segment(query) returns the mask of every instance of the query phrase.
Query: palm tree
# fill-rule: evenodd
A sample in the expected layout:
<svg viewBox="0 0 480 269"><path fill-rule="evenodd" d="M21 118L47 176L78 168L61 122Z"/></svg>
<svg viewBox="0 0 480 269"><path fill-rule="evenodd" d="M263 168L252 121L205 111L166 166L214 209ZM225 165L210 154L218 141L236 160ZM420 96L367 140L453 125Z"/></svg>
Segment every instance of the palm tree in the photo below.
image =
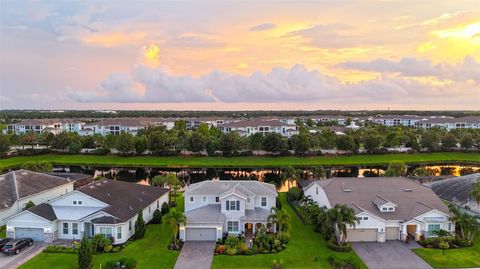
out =
<svg viewBox="0 0 480 269"><path fill-rule="evenodd" d="M313 200L311 195L307 195L309 196L303 196L299 203L302 206L304 206L317 205L317 202Z"/></svg>
<svg viewBox="0 0 480 269"><path fill-rule="evenodd" d="M174 208L170 209L169 213L163 216L162 218L163 228L165 229L169 227L170 227L173 233L174 243L175 247L177 247L177 237L179 230L179 225L181 224L185 224L186 222L186 217L184 213L180 211L178 211Z"/></svg>
<svg viewBox="0 0 480 269"><path fill-rule="evenodd" d="M152 185L157 186L164 187L165 185L174 193L171 195L169 195L169 203L170 203L176 198L176 194L178 190L178 186L180 183L179 179L177 178L176 174L170 173L166 174L164 174L156 176L152 179Z"/></svg>
<svg viewBox="0 0 480 269"><path fill-rule="evenodd" d="M472 188L470 192L470 194L475 201L480 205L480 178L479 176L474 184L473 182Z"/></svg>
<svg viewBox="0 0 480 269"><path fill-rule="evenodd" d="M290 225L291 217L287 211L283 208L282 210L278 209L279 208L272 207L271 211L272 213L268 216L267 220L273 224L278 226L278 230L277 232L280 238L282 230L283 231L287 231L290 229Z"/></svg>
<svg viewBox="0 0 480 269"><path fill-rule="evenodd" d="M340 243L337 239L337 243L344 244L347 238L347 228L350 226L356 227L354 226L359 222L355 216L354 210L345 205L341 205L337 204L332 208L327 211L327 223L330 223L334 229L336 233L340 233Z"/></svg>
<svg viewBox="0 0 480 269"><path fill-rule="evenodd" d="M290 188L290 184L298 180L298 173L296 169L291 166L287 166L282 169L281 179L282 185L286 182L288 183L288 191Z"/></svg>
<svg viewBox="0 0 480 269"><path fill-rule="evenodd" d="M449 219L455 224L458 229L461 238L467 240L472 241L480 230L480 225L476 216L466 213L462 213L458 208L453 205L449 205L450 212L454 215Z"/></svg>

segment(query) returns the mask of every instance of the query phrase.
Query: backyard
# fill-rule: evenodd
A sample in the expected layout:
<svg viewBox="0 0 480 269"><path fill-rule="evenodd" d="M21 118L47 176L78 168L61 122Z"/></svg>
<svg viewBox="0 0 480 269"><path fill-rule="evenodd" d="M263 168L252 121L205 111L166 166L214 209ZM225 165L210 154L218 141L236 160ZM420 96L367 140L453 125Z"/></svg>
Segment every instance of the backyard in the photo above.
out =
<svg viewBox="0 0 480 269"><path fill-rule="evenodd" d="M94 268L101 268L100 264L102 268L106 261L118 259L124 257L130 257L135 259L138 264L137 268L162 268L173 268L180 252L168 250L167 246L171 240L172 234L170 230L164 230L161 224L153 224L147 226L147 230L144 238L140 240L132 242L121 251L117 253L111 253L94 255L93 262ZM20 267L20 268L25 269L47 268L52 269L65 269L69 268L74 269L78 268L77 263L77 255L73 254L55 253L41 253ZM177 198L177 207L183 211L184 205L183 195ZM157 261L161 261L159 264Z"/></svg>
<svg viewBox="0 0 480 269"><path fill-rule="evenodd" d="M422 258L434 268L476 268L480 267L480 236L478 236L475 244L473 247L457 249L451 249L445 250L445 255L443 255L441 249L433 249L429 248L415 249L414 252Z"/></svg>
<svg viewBox="0 0 480 269"><path fill-rule="evenodd" d="M297 166L336 165L368 165L383 164L385 165L394 160L402 161L406 163L421 163L425 164L432 163L480 163L480 157L478 153L466 153L445 152L441 153L394 154L374 155L327 156L305 157L292 156L286 157L258 157L254 156L236 157L185 157L181 156L165 157L141 156L128 157L116 156L80 155L44 155L13 157L0 160L0 169L20 167L23 163L33 161L44 161L59 165L83 165L136 167L140 166L157 167L262 167Z"/></svg>
<svg viewBox="0 0 480 269"><path fill-rule="evenodd" d="M285 268L331 268L327 261L329 256L333 255L345 260L349 260L363 268L367 268L360 259L354 252L346 253L341 253L335 252L329 249L326 242L319 233L314 233L312 225L303 225L291 207L286 201L286 196L284 192L280 194L283 205L292 217L291 228L291 239L286 249L279 253L275 254L265 254L250 256L243 256L239 255L235 256L218 255L214 257L213 261L212 268L271 268L273 260L282 261Z"/></svg>

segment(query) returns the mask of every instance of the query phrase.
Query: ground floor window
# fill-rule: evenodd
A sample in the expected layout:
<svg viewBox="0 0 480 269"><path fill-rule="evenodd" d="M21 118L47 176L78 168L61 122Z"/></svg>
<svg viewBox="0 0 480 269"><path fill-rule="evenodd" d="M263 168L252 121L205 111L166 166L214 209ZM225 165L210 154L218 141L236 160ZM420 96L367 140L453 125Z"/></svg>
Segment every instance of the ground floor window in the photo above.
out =
<svg viewBox="0 0 480 269"><path fill-rule="evenodd" d="M122 235L122 228L121 227L117 227L117 239L121 239Z"/></svg>
<svg viewBox="0 0 480 269"><path fill-rule="evenodd" d="M62 233L65 234L69 234L69 227L68 223L63 223L63 229Z"/></svg>
<svg viewBox="0 0 480 269"><path fill-rule="evenodd" d="M428 231L427 235L430 236L434 236L436 235L435 232L440 230L440 224L429 224L428 227Z"/></svg>
<svg viewBox="0 0 480 269"><path fill-rule="evenodd" d="M230 232L238 232L239 230L239 222L237 221L227 221L227 231Z"/></svg>
<svg viewBox="0 0 480 269"><path fill-rule="evenodd" d="M73 235L77 235L79 234L78 227L78 223L72 223L72 233Z"/></svg>
<svg viewBox="0 0 480 269"><path fill-rule="evenodd" d="M105 237L110 238L112 237L112 228L110 227L100 227L100 234L103 234Z"/></svg>

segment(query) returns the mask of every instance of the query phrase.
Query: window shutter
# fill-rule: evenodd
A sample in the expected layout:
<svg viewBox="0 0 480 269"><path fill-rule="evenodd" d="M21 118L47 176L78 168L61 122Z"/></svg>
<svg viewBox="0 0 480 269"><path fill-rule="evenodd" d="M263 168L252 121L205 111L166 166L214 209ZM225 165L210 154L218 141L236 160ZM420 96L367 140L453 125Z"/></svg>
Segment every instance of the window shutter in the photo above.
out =
<svg viewBox="0 0 480 269"><path fill-rule="evenodd" d="M226 201L226 209L228 212L229 208L229 201Z"/></svg>
<svg viewBox="0 0 480 269"><path fill-rule="evenodd" d="M236 208L238 212L240 209L240 201L236 201Z"/></svg>

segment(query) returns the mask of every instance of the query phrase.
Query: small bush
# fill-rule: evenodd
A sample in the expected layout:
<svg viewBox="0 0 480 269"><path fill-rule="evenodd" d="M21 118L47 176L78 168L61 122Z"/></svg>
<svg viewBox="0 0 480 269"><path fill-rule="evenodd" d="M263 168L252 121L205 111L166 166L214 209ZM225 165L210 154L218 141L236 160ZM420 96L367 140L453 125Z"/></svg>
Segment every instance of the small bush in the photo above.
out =
<svg viewBox="0 0 480 269"><path fill-rule="evenodd" d="M217 245L215 252L216 250L216 253L220 254L224 254L225 252L225 245L219 245L218 247Z"/></svg>
<svg viewBox="0 0 480 269"><path fill-rule="evenodd" d="M340 258L334 255L330 255L327 259L328 263L331 264L334 269L342 269L347 268L356 269L362 267L357 263L359 262L352 259L353 258L348 258L346 259Z"/></svg>
<svg viewBox="0 0 480 269"><path fill-rule="evenodd" d="M76 249L64 246L57 246L53 245L51 246L47 246L43 252L48 253L76 253Z"/></svg>
<svg viewBox="0 0 480 269"><path fill-rule="evenodd" d="M283 261L281 260L277 261L275 258L272 263L272 269L282 269L284 268L283 263Z"/></svg>
<svg viewBox="0 0 480 269"><path fill-rule="evenodd" d="M162 204L161 211L162 216L168 214L169 212L170 207L168 203L165 202Z"/></svg>
<svg viewBox="0 0 480 269"><path fill-rule="evenodd" d="M228 247L232 248L236 248L238 247L240 242L238 238L239 237L232 236L228 236L226 240L225 241L225 245Z"/></svg>
<svg viewBox="0 0 480 269"><path fill-rule="evenodd" d="M108 253L112 251L113 247L112 245L105 245L103 249L104 253Z"/></svg>
<svg viewBox="0 0 480 269"><path fill-rule="evenodd" d="M297 187L293 187L289 189L287 193L287 199L289 199L291 201L299 201L302 197L302 191Z"/></svg>
<svg viewBox="0 0 480 269"><path fill-rule="evenodd" d="M152 224L160 224L162 219L162 214L160 210L158 209L157 209L153 212L153 216L151 221L149 222Z"/></svg>
<svg viewBox="0 0 480 269"><path fill-rule="evenodd" d="M335 251L338 252L349 252L352 250L352 246L351 243L345 243L342 245L338 245L335 239L336 238L333 238L329 240L327 245L330 249Z"/></svg>
<svg viewBox="0 0 480 269"><path fill-rule="evenodd" d="M248 249L248 248L244 242L240 242L238 246L238 250L240 254L244 254Z"/></svg>
<svg viewBox="0 0 480 269"><path fill-rule="evenodd" d="M105 246L110 245L111 245L111 240L107 238L104 235L98 234L91 239L92 248L94 253L100 253L104 252Z"/></svg>
<svg viewBox="0 0 480 269"><path fill-rule="evenodd" d="M117 265L120 265L120 268L132 269L136 268L137 264L137 263L133 258L125 257L118 260L110 260L105 263L104 268L107 269L114 269L119 268Z"/></svg>
<svg viewBox="0 0 480 269"><path fill-rule="evenodd" d="M227 255L231 256L236 255L238 251L237 248L233 247L228 247L227 245L226 250L227 251L225 251Z"/></svg>

